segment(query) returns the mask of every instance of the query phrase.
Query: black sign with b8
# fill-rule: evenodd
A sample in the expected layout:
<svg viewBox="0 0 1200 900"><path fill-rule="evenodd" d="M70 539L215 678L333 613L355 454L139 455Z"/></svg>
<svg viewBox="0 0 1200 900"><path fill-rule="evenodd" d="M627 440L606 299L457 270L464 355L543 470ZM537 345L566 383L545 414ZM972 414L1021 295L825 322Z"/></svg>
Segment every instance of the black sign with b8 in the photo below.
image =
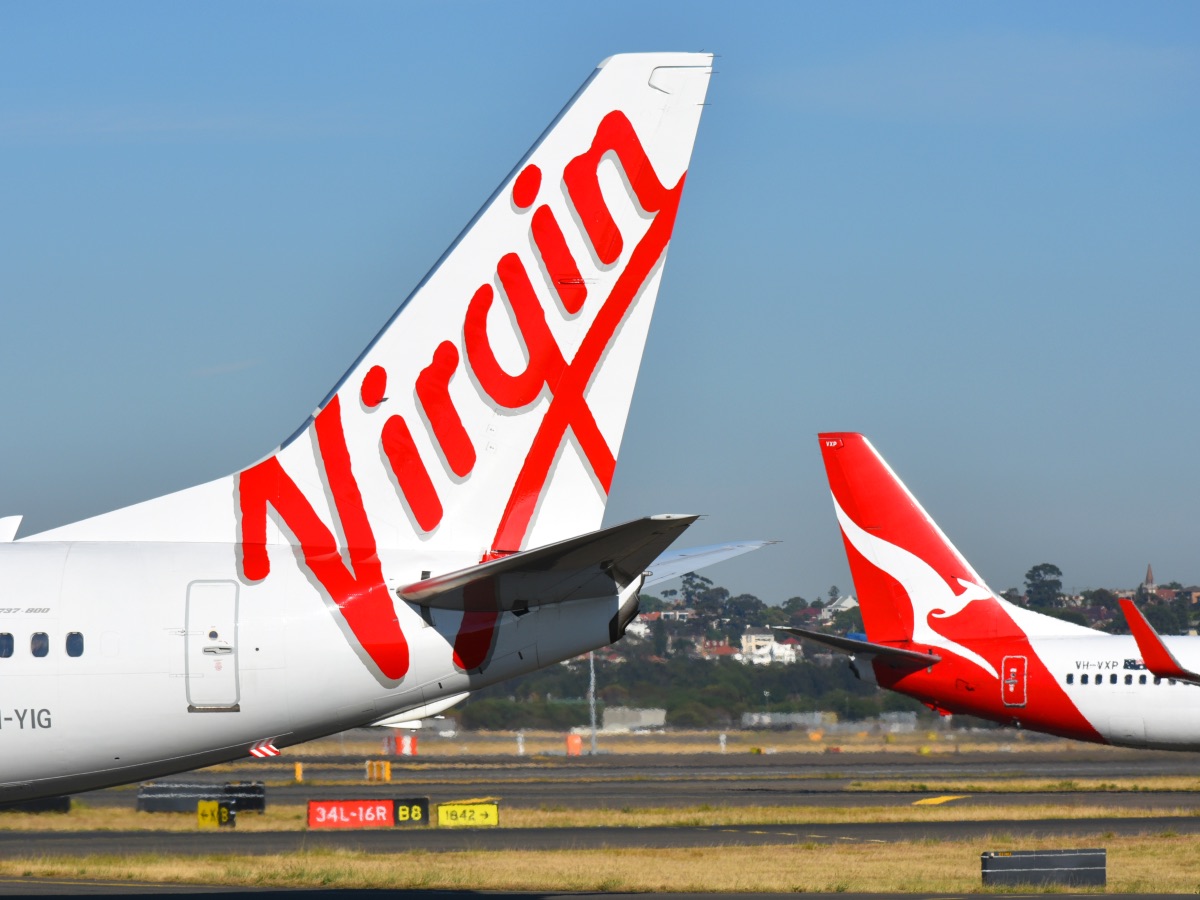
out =
<svg viewBox="0 0 1200 900"><path fill-rule="evenodd" d="M428 798L394 799L394 824L399 827L420 826L428 826L430 823Z"/></svg>

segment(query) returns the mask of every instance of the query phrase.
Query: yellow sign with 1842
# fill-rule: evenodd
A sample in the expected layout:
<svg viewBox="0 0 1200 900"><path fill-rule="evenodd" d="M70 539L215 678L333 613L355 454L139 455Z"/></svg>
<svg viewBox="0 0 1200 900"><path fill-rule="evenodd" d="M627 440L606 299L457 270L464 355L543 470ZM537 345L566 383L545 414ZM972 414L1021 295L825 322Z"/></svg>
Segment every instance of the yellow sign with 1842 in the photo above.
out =
<svg viewBox="0 0 1200 900"><path fill-rule="evenodd" d="M495 827L499 825L498 803L487 801L478 802L468 801L464 802L439 804L437 809L438 823L439 827Z"/></svg>

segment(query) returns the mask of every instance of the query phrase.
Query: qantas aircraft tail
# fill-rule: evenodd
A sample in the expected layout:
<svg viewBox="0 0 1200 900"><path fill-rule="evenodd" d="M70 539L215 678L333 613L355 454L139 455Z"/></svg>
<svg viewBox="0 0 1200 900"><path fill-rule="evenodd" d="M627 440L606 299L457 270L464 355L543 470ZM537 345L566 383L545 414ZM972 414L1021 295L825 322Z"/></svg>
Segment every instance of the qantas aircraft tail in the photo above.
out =
<svg viewBox="0 0 1200 900"><path fill-rule="evenodd" d="M382 547L454 554L466 563L553 543L600 527L711 71L710 54L654 53L613 56L602 63L302 426L269 457L227 478L50 531L25 540L238 542L246 579L254 581L265 574L265 544L297 544L314 560L339 546L366 560Z"/></svg>
<svg viewBox="0 0 1200 900"><path fill-rule="evenodd" d="M913 644L921 652L952 653L996 675L991 649L999 642L1035 636L1091 634L1090 630L1020 608L996 596L863 435L851 433L824 433L818 438L868 638L880 644Z"/></svg>
<svg viewBox="0 0 1200 900"><path fill-rule="evenodd" d="M818 438L867 634L865 640L793 628L787 630L849 656L851 667L859 676L914 697L940 712L963 712L1010 724L1025 724L1043 731L1088 740L1104 740L1073 702L1046 660L1061 659L1061 649L1075 638L1088 639L1076 646L1093 646L1099 632L1025 609L995 595L862 434L822 433Z"/></svg>

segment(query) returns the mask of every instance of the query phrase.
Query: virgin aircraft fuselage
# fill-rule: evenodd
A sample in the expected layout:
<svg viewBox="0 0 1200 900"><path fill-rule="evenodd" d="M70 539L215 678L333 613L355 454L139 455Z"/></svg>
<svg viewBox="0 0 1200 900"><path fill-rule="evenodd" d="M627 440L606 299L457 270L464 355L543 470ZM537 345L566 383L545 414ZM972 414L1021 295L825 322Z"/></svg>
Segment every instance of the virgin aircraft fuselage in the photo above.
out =
<svg viewBox="0 0 1200 900"><path fill-rule="evenodd" d="M0 800L70 792L145 778L243 756L277 755L280 748L342 729L442 709L478 688L616 641L632 617L650 565L665 575L664 550L696 517L660 515L600 528L710 76L710 54L654 53L615 56L603 62L303 425L260 462L207 483L17 540L15 517L0 522ZM718 558L707 548L675 561L692 569Z"/></svg>

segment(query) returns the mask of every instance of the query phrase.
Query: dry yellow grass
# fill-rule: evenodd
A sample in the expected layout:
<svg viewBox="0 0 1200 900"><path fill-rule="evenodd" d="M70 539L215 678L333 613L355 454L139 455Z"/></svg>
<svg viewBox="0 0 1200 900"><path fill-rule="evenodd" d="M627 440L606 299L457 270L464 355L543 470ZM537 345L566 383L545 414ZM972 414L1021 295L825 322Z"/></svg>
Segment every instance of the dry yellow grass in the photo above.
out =
<svg viewBox="0 0 1200 900"><path fill-rule="evenodd" d="M883 844L789 844L780 846L644 850L525 851L370 854L344 851L311 851L274 857L116 858L96 856L74 859L45 858L0 860L0 877L11 877L219 884L240 886L561 891L704 891L737 892L792 891L971 892L980 890L980 853L986 850L1060 848L1062 839L1012 839L999 836L983 840ZM1107 837L1097 842L1107 848L1110 892L1200 892L1200 841L1191 836L1162 835L1154 837Z"/></svg>
<svg viewBox="0 0 1200 900"><path fill-rule="evenodd" d="M1135 778L1092 779L1084 778L1065 780L1018 778L990 778L966 780L931 779L919 781L873 780L852 781L846 788L851 791L894 792L911 792L920 791L984 793L1009 792L1116 792L1169 791L1200 792L1200 778L1188 776L1147 776Z"/></svg>
<svg viewBox="0 0 1200 900"><path fill-rule="evenodd" d="M1054 804L1007 806L963 801L940 806L873 806L867 807L785 806L589 809L535 809L501 808L502 828L549 828L698 826L827 824L871 822L916 822L1006 820L1025 821L1050 818L1099 820L1116 817L1200 816L1200 808L1136 808ZM0 813L0 830L25 831L191 831L197 828L195 813L144 813L126 809L78 808L67 814ZM306 807L299 805L274 805L263 814L244 813L237 818L238 831L300 831L306 827Z"/></svg>
<svg viewBox="0 0 1200 900"><path fill-rule="evenodd" d="M1039 737L1030 738L1023 732L968 733L941 731L888 735L869 730L838 733L802 729L782 731L725 731L726 743L722 752L717 731L678 731L629 734L599 734L598 750L607 754L655 754L708 753L745 754L756 748L766 753L826 753L836 748L843 753L896 752L930 754L1003 750L1007 752L1077 750L1083 746L1076 742ZM516 762L517 732L469 732L449 739L417 732L418 743L422 753L436 753L439 759L485 755L511 755ZM382 736L359 737L357 732L314 741L285 750L286 758L338 755L377 756L382 750ZM524 731L525 757L538 755L563 756L566 747L564 732ZM1097 745L1088 749L1100 751L1115 749Z"/></svg>

